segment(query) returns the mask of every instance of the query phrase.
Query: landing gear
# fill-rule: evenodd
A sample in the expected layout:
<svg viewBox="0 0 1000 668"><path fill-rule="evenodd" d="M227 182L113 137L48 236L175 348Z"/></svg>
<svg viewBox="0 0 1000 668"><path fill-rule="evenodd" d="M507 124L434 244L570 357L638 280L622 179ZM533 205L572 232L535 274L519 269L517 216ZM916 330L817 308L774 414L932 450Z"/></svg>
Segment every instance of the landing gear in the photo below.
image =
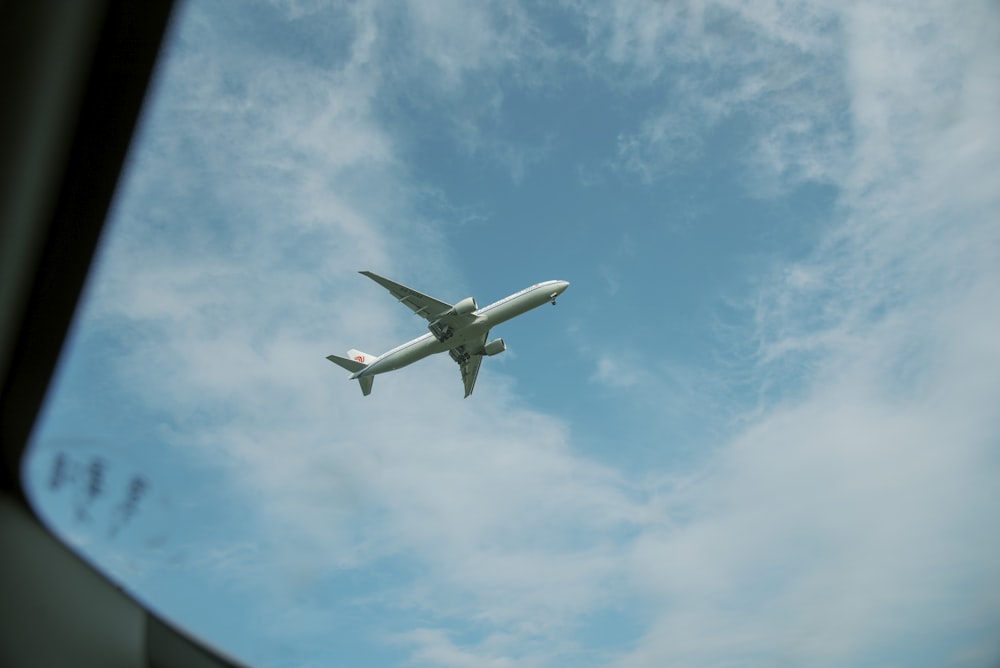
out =
<svg viewBox="0 0 1000 668"><path fill-rule="evenodd" d="M464 365L471 359L472 353L468 352L463 346L449 351L449 353L453 360L460 365Z"/></svg>
<svg viewBox="0 0 1000 668"><path fill-rule="evenodd" d="M436 321L429 324L428 328L439 342L445 342L452 337L454 333L454 329L449 327L438 325L440 324Z"/></svg>

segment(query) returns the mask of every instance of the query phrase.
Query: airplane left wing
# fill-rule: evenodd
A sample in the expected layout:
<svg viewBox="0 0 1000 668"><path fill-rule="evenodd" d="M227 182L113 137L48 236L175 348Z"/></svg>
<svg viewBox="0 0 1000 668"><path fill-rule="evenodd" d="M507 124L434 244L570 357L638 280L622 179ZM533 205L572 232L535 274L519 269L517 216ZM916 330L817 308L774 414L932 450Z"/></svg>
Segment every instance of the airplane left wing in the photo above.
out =
<svg viewBox="0 0 1000 668"><path fill-rule="evenodd" d="M459 364L465 391L465 399L472 394L478 375L483 356L478 354L470 354L468 345L462 345L449 351L450 356ZM485 344L488 337L488 332L486 332L474 348L482 348Z"/></svg>

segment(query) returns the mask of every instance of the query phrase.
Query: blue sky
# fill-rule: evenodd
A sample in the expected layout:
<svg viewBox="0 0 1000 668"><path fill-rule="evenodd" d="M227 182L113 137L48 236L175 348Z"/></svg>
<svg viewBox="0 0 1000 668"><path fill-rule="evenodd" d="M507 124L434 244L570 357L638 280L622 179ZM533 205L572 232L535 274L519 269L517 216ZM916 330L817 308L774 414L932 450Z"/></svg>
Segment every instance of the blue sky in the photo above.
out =
<svg viewBox="0 0 1000 668"><path fill-rule="evenodd" d="M179 10L94 272L25 474L42 516L86 556L169 619L251 665L548 666L992 666L1000 655L1000 407L1000 11L993 2L916 3L639 2L190 2ZM443 355L377 379L369 398L323 357L355 347L377 354L424 331L422 322L356 271L367 268L449 302L473 295L483 305L546 278L572 281L556 309L547 306L496 329L510 349L484 363L475 394L465 401L454 362Z"/></svg>

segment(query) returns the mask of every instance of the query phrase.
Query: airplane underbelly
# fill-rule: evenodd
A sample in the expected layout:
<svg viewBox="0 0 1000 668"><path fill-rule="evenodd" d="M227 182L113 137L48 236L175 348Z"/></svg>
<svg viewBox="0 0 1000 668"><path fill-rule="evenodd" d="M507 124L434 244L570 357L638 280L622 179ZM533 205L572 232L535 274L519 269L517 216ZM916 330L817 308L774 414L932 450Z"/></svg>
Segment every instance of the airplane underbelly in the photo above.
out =
<svg viewBox="0 0 1000 668"><path fill-rule="evenodd" d="M489 327L505 322L515 317L544 303L547 299L534 296L531 298L514 300L508 303L503 304L485 314L487 323Z"/></svg>
<svg viewBox="0 0 1000 668"><path fill-rule="evenodd" d="M452 341L447 342L446 348L449 349L462 345L479 342L482 338L485 332L489 330L491 324L484 318L482 318L474 324L464 328L455 334Z"/></svg>
<svg viewBox="0 0 1000 668"><path fill-rule="evenodd" d="M379 361L379 373L398 369L409 365L431 354L442 351L446 348L430 336L427 339L421 340L403 349L395 351L380 360Z"/></svg>

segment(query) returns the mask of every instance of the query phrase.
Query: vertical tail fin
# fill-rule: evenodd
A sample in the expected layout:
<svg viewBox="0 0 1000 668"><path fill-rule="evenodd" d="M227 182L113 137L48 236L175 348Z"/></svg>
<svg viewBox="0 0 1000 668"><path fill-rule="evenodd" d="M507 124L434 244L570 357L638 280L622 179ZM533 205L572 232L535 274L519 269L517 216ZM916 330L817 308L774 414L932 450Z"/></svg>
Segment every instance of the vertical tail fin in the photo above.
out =
<svg viewBox="0 0 1000 668"><path fill-rule="evenodd" d="M355 349L350 349L347 353L351 360L353 360L365 366L369 365L378 359L376 355L371 355Z"/></svg>
<svg viewBox="0 0 1000 668"><path fill-rule="evenodd" d="M345 358L334 355L327 356L328 360L355 374L361 371L373 362L378 359L377 357L354 349L348 351L349 358ZM365 376L358 379L360 385L364 396L371 394L374 376Z"/></svg>

